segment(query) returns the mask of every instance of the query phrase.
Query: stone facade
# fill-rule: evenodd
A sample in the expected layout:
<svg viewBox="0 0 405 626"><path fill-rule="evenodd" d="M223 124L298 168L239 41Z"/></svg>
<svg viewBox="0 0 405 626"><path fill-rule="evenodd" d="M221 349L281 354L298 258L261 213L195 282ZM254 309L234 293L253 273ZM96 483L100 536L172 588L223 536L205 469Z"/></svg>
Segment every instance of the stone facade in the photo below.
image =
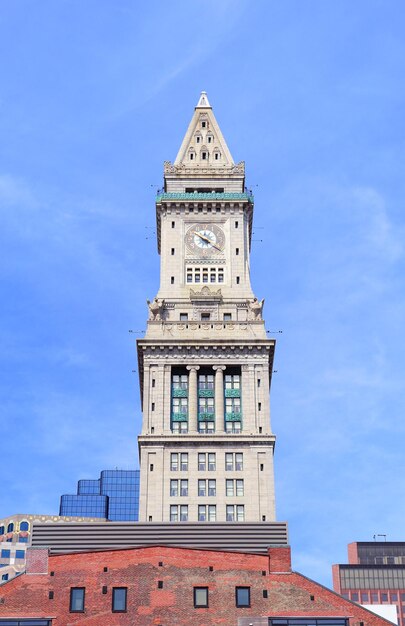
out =
<svg viewBox="0 0 405 626"><path fill-rule="evenodd" d="M251 287L249 262L253 211L253 196L245 189L245 163L235 164L204 92L203 91L174 164L166 162L164 169L164 190L158 193L156 204L158 247L161 257L160 288L155 298L149 302L149 319L145 338L137 341L143 414L143 424L139 442L141 474L139 520L148 522L183 521L237 521L258 522L275 520L273 461L275 437L271 430L269 396L275 341L268 339L262 316L264 302L256 299Z"/></svg>

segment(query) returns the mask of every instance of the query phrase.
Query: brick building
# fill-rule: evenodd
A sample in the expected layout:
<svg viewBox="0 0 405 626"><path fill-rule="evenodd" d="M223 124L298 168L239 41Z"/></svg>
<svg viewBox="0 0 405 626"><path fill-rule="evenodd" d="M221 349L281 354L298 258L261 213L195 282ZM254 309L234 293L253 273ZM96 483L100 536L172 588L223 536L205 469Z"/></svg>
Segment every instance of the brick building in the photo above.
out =
<svg viewBox="0 0 405 626"><path fill-rule="evenodd" d="M398 624L405 626L405 542L374 542L353 542L348 545L348 564L337 564L332 567L334 590L341 594L347 599L384 611L391 605L395 608Z"/></svg>
<svg viewBox="0 0 405 626"><path fill-rule="evenodd" d="M269 547L267 554L259 554L158 546L53 555L43 548L31 548L27 561L27 571L0 589L0 625L21 623L25 626L75 625L90 626L112 626L116 625L159 626L205 626L213 624L248 626L387 626L389 622L298 573L291 571L289 546Z"/></svg>

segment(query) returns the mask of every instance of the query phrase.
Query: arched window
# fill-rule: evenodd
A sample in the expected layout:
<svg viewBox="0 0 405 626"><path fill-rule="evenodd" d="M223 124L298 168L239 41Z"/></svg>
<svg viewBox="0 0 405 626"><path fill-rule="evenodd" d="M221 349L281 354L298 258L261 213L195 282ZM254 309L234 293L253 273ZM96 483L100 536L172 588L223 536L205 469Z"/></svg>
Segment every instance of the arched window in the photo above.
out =
<svg viewBox="0 0 405 626"><path fill-rule="evenodd" d="M216 150L214 152L214 160L218 161L219 160L221 159L221 155L220 151Z"/></svg>
<svg viewBox="0 0 405 626"><path fill-rule="evenodd" d="M0 536L3 535L4 535L5 528L3 524L1 527L0 525Z"/></svg>
<svg viewBox="0 0 405 626"><path fill-rule="evenodd" d="M207 138L207 144L208 142L210 144L214 142L214 137L212 133L207 133L206 140Z"/></svg>
<svg viewBox="0 0 405 626"><path fill-rule="evenodd" d="M195 152L192 148L189 152L189 160L191 161L195 160Z"/></svg>
<svg viewBox="0 0 405 626"><path fill-rule="evenodd" d="M22 521L20 524L20 530L23 531L28 531L29 529L29 523L26 521Z"/></svg>
<svg viewBox="0 0 405 626"><path fill-rule="evenodd" d="M209 154L208 150L204 147L203 147L200 154L200 159L203 161L208 161L209 159Z"/></svg>
<svg viewBox="0 0 405 626"><path fill-rule="evenodd" d="M14 523L12 522L10 522L7 527L7 532L9 533L14 531Z"/></svg>

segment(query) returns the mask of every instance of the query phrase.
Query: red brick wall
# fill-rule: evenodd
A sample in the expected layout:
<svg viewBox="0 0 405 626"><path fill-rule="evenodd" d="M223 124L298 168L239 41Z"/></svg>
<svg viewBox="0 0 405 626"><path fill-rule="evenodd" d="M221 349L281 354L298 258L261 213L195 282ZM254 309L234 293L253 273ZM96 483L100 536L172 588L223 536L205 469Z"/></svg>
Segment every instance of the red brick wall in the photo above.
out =
<svg viewBox="0 0 405 626"><path fill-rule="evenodd" d="M269 570L271 573L284 572L291 572L291 550L289 545L284 547L269 547L268 551L269 559Z"/></svg>
<svg viewBox="0 0 405 626"><path fill-rule="evenodd" d="M27 549L26 556L26 574L48 574L48 548L35 548L31 547Z"/></svg>
<svg viewBox="0 0 405 626"><path fill-rule="evenodd" d="M289 615L332 616L350 617L350 626L358 626L360 621L366 626L387 626L387 622L297 573L269 573L269 556L161 547L49 556L49 575L22 575L0 587L0 597L5 600L0 606L0 617L56 617L55 626L113 626L117 625L158 626L207 626L211 624L237 625L240 617ZM86 610L84 614L69 613L69 588L83 585L86 589ZM128 610L126 614L111 613L112 586L128 586ZM193 608L193 586L207 586L209 590L209 608ZM249 586L251 590L251 608L237 608L235 604L235 586ZM289 550L272 547L270 557L274 566L287 568ZM49 591L54 591L54 600L49 599ZM107 594L101 594L104 584L108 590ZM163 588L158 590L158 581L163 581ZM263 598L263 590L267 591L268 598Z"/></svg>
<svg viewBox="0 0 405 626"><path fill-rule="evenodd" d="M359 562L358 555L357 542L353 542L349 544L348 545L348 563L351 564L358 564Z"/></svg>
<svg viewBox="0 0 405 626"><path fill-rule="evenodd" d="M335 564L336 565L332 565L332 580L333 588L335 592L340 593L342 592L341 588L340 577L340 570L339 565Z"/></svg>

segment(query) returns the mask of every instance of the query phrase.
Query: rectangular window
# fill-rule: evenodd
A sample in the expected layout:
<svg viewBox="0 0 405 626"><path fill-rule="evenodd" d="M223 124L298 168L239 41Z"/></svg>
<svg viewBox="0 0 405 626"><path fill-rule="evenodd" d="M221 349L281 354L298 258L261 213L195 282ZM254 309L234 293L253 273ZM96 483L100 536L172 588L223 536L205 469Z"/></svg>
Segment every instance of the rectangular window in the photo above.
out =
<svg viewBox="0 0 405 626"><path fill-rule="evenodd" d="M234 495L234 480L230 479L227 479L226 482L226 496L229 497L233 497Z"/></svg>
<svg viewBox="0 0 405 626"><path fill-rule="evenodd" d="M173 375L172 378L172 383L173 389L180 389L187 390L188 386L188 376L186 375Z"/></svg>
<svg viewBox="0 0 405 626"><path fill-rule="evenodd" d="M198 470L201 471L206 471L206 453L198 453Z"/></svg>
<svg viewBox="0 0 405 626"><path fill-rule="evenodd" d="M208 482L208 496L216 496L216 480L214 479L209 479Z"/></svg>
<svg viewBox="0 0 405 626"><path fill-rule="evenodd" d="M172 275L171 280L171 284L174 284L174 278Z"/></svg>
<svg viewBox="0 0 405 626"><path fill-rule="evenodd" d="M216 506L214 505L208 505L208 521L213 522L217 521L216 520Z"/></svg>
<svg viewBox="0 0 405 626"><path fill-rule="evenodd" d="M186 479L182 479L180 482L180 496L188 496L188 480Z"/></svg>
<svg viewBox="0 0 405 626"><path fill-rule="evenodd" d="M201 313L201 320L204 321L209 321L210 319L210 313Z"/></svg>
<svg viewBox="0 0 405 626"><path fill-rule="evenodd" d="M235 434L241 433L242 428L242 424L241 421L227 421L225 425L227 434L228 433L237 433Z"/></svg>
<svg viewBox="0 0 405 626"><path fill-rule="evenodd" d="M188 506L186 505L181 505L180 508L180 521L188 521Z"/></svg>
<svg viewBox="0 0 405 626"><path fill-rule="evenodd" d="M85 588L76 588L70 588L70 612L84 612L85 606Z"/></svg>
<svg viewBox="0 0 405 626"><path fill-rule="evenodd" d="M226 508L226 521L232 522L236 521L241 522L243 522L245 518L244 513L244 505L227 505Z"/></svg>
<svg viewBox="0 0 405 626"><path fill-rule="evenodd" d="M175 249L173 248L171 248L171 255L174 255L175 253Z"/></svg>
<svg viewBox="0 0 405 626"><path fill-rule="evenodd" d="M232 316L231 313L224 313L223 316L223 320L226 321L230 321L232 320Z"/></svg>
<svg viewBox="0 0 405 626"><path fill-rule="evenodd" d="M198 431L201 433L208 434L213 434L215 431L215 422L213 421L207 421L203 420L205 421L199 421L198 427Z"/></svg>
<svg viewBox="0 0 405 626"><path fill-rule="evenodd" d="M23 550L16 550L16 558L19 559L24 559L25 557L25 551Z"/></svg>
<svg viewBox="0 0 405 626"><path fill-rule="evenodd" d="M245 518L244 513L244 505L237 505L236 507L236 511L237 521L240 522L244 521Z"/></svg>
<svg viewBox="0 0 405 626"><path fill-rule="evenodd" d="M224 276L224 268L219 266L196 266L192 265L185 268L186 280L187 283L212 283L223 282Z"/></svg>
<svg viewBox="0 0 405 626"><path fill-rule="evenodd" d="M226 520L227 522L231 522L235 521L235 509L234 505L227 505L226 508Z"/></svg>
<svg viewBox="0 0 405 626"><path fill-rule="evenodd" d="M170 521L173 522L178 522L178 505L171 505L170 508Z"/></svg>
<svg viewBox="0 0 405 626"><path fill-rule="evenodd" d="M241 411L241 398L239 397L226 397L225 400L225 412L230 414L231 413L238 413L238 415Z"/></svg>
<svg viewBox="0 0 405 626"><path fill-rule="evenodd" d="M228 471L243 471L243 453L225 453L225 470Z"/></svg>
<svg viewBox="0 0 405 626"><path fill-rule="evenodd" d="M197 608L208 608L208 587L194 587L194 607Z"/></svg>
<svg viewBox="0 0 405 626"><path fill-rule="evenodd" d="M225 375L225 389L240 389L240 377L239 373L234 375Z"/></svg>
<svg viewBox="0 0 405 626"><path fill-rule="evenodd" d="M188 321L188 313L180 313L180 321Z"/></svg>
<svg viewBox="0 0 405 626"><path fill-rule="evenodd" d="M235 593L236 607L240 608L245 607L250 607L250 587L236 587L235 589Z"/></svg>
<svg viewBox="0 0 405 626"><path fill-rule="evenodd" d="M216 469L216 454L214 453L208 453L208 471L215 471Z"/></svg>
<svg viewBox="0 0 405 626"><path fill-rule="evenodd" d="M8 549L2 549L1 552L1 558L10 558L11 551Z"/></svg>
<svg viewBox="0 0 405 626"><path fill-rule="evenodd" d="M236 496L244 496L244 481L241 479L237 479L236 482Z"/></svg>
<svg viewBox="0 0 405 626"><path fill-rule="evenodd" d="M127 608L127 587L114 587L112 591L112 612L126 612Z"/></svg>
<svg viewBox="0 0 405 626"><path fill-rule="evenodd" d="M202 390L208 390L206 389L213 390L214 388L214 375L199 375L198 380L198 388Z"/></svg>
<svg viewBox="0 0 405 626"><path fill-rule="evenodd" d="M205 479L202 479L198 480L198 496L201 497L205 497L206 495L206 481Z"/></svg>
<svg viewBox="0 0 405 626"><path fill-rule="evenodd" d="M180 467L181 471L188 471L188 453L181 453L180 458Z"/></svg>
<svg viewBox="0 0 405 626"><path fill-rule="evenodd" d="M206 505L199 505L198 508L198 521L202 522L206 521L207 517L207 509Z"/></svg>
<svg viewBox="0 0 405 626"><path fill-rule="evenodd" d="M179 482L177 479L173 480L174 479L170 480L170 496L174 497L178 497L179 493Z"/></svg>
<svg viewBox="0 0 405 626"><path fill-rule="evenodd" d="M179 454L177 453L171 453L170 460L170 467L171 471L178 471L179 467Z"/></svg>

